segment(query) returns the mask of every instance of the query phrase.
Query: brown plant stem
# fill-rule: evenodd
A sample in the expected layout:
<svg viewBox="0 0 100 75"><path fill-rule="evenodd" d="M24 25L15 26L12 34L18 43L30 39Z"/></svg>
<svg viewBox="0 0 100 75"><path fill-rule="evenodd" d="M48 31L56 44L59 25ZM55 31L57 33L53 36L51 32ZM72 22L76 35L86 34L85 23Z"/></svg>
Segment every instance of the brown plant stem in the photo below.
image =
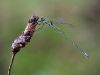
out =
<svg viewBox="0 0 100 75"><path fill-rule="evenodd" d="M8 75L11 75L11 71L13 63L15 57L15 53L12 53L12 55L9 67L8 71Z"/></svg>
<svg viewBox="0 0 100 75"><path fill-rule="evenodd" d="M8 70L8 75L11 75L11 71L13 63L16 53L20 51L21 48L25 47L28 42L30 42L31 38L32 38L33 34L35 31L36 26L38 23L38 21L39 17L37 16L32 16L29 20L27 25L25 29L20 36L17 37L13 42L11 47L12 49L12 55L10 63Z"/></svg>

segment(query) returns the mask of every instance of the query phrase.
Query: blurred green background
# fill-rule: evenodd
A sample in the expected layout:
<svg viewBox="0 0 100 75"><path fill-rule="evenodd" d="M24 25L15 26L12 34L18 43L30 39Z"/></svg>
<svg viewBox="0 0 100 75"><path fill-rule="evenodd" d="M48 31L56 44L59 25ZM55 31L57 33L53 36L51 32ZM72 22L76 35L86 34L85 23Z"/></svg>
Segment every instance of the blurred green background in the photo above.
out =
<svg viewBox="0 0 100 75"><path fill-rule="evenodd" d="M84 58L76 48L71 44L70 45L70 41L66 41L59 33L55 31L51 28L45 25L43 29L36 32L35 33L30 43L17 54L14 62L12 71L12 75L100 75L100 58L99 60L100 54L100 33L100 5L100 1L98 0L0 0L0 75L7 75L7 71L11 56L11 44L16 37L23 31L27 23L27 21L32 15L43 16L47 17L52 19L58 17L63 17L66 23L72 23L75 27L71 27L66 25L62 25L62 26L58 24L55 25L59 27L67 34L65 35L70 37L70 38L75 40L77 42L78 40L81 47L81 48L86 49L86 50L89 54L89 58L88 60L84 59Z"/></svg>

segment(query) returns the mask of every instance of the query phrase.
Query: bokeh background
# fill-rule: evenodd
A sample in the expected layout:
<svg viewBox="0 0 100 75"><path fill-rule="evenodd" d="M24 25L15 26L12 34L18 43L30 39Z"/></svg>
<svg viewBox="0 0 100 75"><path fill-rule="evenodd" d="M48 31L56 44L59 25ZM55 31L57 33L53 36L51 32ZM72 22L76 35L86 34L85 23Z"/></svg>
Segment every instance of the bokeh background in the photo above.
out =
<svg viewBox="0 0 100 75"><path fill-rule="evenodd" d="M100 58L99 60L100 54L100 33L100 0L0 0L0 75L7 75L7 71L11 56L11 44L13 41L24 29L30 16L34 15L41 16L39 17L44 16L51 19L59 17L62 17L66 23L71 23L75 27L67 26L69 25L64 25L56 24L56 26L60 27L65 33L66 35L77 42L78 41L81 48L86 49L86 50L89 54L89 58L85 59L80 53L80 51L71 44L70 41L66 41L60 34L48 26L44 26L41 30L35 32L35 33L30 43L17 54L14 62L12 71L12 75L100 75ZM38 26L36 27L40 27L42 26Z"/></svg>

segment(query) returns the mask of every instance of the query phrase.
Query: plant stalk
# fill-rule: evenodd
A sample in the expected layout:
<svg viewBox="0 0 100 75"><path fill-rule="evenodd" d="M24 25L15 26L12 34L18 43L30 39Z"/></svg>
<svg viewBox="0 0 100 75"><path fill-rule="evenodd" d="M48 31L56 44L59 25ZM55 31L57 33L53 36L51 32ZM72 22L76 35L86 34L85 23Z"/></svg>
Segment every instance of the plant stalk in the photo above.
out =
<svg viewBox="0 0 100 75"><path fill-rule="evenodd" d="M15 57L15 53L12 53L12 55L10 63L8 70L8 75L11 75L11 71L13 63Z"/></svg>

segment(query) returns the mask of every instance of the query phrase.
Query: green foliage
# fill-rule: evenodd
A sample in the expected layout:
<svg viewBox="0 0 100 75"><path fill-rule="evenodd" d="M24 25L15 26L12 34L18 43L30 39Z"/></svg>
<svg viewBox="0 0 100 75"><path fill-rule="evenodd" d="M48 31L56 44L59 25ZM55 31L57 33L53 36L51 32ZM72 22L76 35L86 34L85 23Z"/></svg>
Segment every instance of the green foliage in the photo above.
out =
<svg viewBox="0 0 100 75"><path fill-rule="evenodd" d="M65 32L66 36L69 36L76 41L79 41L81 47L87 49L87 50L90 55L90 59L86 60L81 56L78 50L72 46L68 40L68 42L58 33L51 28L45 25L43 29L36 32L31 40L30 44L29 44L17 54L14 63L12 71L12 75L100 75L99 69L100 71L99 61L100 63L99 54L99 46L100 42L98 37L100 37L99 34L100 30L99 29L99 23L97 22L93 19L91 18L96 18L92 16L94 15L87 15L92 9L93 8L92 4L94 3L93 0L83 0L0 0L0 75L7 75L8 63L9 65L11 51L10 47L13 40L23 31L25 26L26 26L28 18L33 15L42 16L46 16L47 18L62 17L64 18L66 22L71 23L75 25L75 28L71 28L66 26L61 26L57 24L56 25L61 28ZM92 24L96 22L96 26ZM91 21L91 19L94 20L94 21ZM95 2L98 0L94 0Z"/></svg>

